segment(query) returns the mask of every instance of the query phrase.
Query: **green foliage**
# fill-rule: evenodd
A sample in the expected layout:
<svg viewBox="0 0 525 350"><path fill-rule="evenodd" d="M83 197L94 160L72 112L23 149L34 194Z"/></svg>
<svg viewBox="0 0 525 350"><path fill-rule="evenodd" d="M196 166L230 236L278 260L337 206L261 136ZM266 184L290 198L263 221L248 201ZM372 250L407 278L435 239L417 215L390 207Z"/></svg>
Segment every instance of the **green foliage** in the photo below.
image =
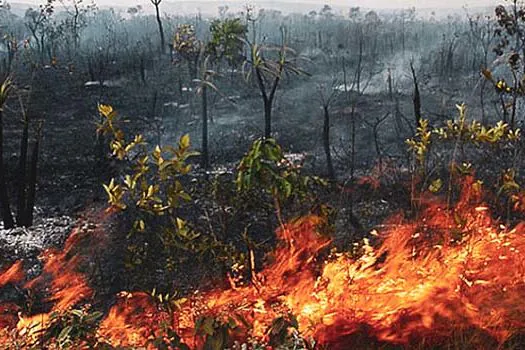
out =
<svg viewBox="0 0 525 350"><path fill-rule="evenodd" d="M163 271L175 272L180 264L196 258L208 261L212 260L233 263L239 255L233 244L217 237L214 231L207 232L197 229L194 222L188 222L180 215L183 206L190 203L190 193L182 181L191 172L191 165L187 163L189 158L198 154L190 150L190 139L188 135L181 136L177 147L157 145L150 151L142 135L137 135L128 140L119 125L119 118L111 106L102 105L98 107L101 117L98 132L112 137L108 145L113 156L122 162L122 175L103 185L111 209L124 215L124 222L131 220L127 227L127 246L126 267L133 269L148 264L153 264L152 269L157 269L160 263ZM158 295L154 296L165 306L174 307L170 304L171 296Z"/></svg>
<svg viewBox="0 0 525 350"><path fill-rule="evenodd" d="M108 201L112 207L118 210L124 210L131 206L143 214L158 216L169 214L174 217L176 209L180 207L180 202L190 200L189 194L184 191L180 178L190 172L192 166L185 162L198 153L190 151L190 140L188 135L182 136L177 147L168 146L164 147L157 146L149 153L142 135L136 135L132 141L127 141L124 132L116 126L116 120L117 114L110 106L100 105L99 110L102 120L98 130L104 134L111 134L113 138L110 143L112 154L119 160L129 161L131 173L124 175L120 182L113 179L104 188L108 196ZM133 226L136 231L144 231L145 223L138 219Z"/></svg>
<svg viewBox="0 0 525 350"><path fill-rule="evenodd" d="M96 333L100 321L103 315L100 311L92 312L89 305L87 305L80 309L74 309L62 312L55 312L51 313L48 325L39 338L40 344L46 344L53 343L57 345L59 349L71 348L80 344L87 346L92 347L98 344Z"/></svg>
<svg viewBox="0 0 525 350"><path fill-rule="evenodd" d="M210 350L221 350L231 346L233 333L244 325L244 328L249 327L249 325L243 317L239 315L233 315L224 320L218 317L202 317L197 320L195 324L194 331L196 335L204 339L203 349Z"/></svg>
<svg viewBox="0 0 525 350"><path fill-rule="evenodd" d="M302 163L287 159L281 148L274 139L257 139L239 165L235 179L213 182L209 188L206 181L198 182L187 181L191 168L187 161L195 152L190 151L190 138L186 135L181 138L177 147L163 146L148 147L141 134L129 139L119 126L120 122L116 112L110 106L100 105L98 109L101 116L99 132L109 136L109 150L116 159L120 161L122 174L104 185L111 210L121 213L127 245L127 251L125 264L129 269L144 268L170 273L175 272L186 263L195 261L214 262L217 266L234 270L232 279L248 281L255 268L255 257L261 249L262 241L267 241L276 224L271 218L277 212L277 219L282 222L281 214L297 216L315 207L326 213L332 212L327 208L318 205L314 186L326 184L322 179L302 174ZM176 308L176 295L154 293L155 298L164 309ZM266 233L254 239L251 226L256 230L264 229ZM139 273L130 275L134 278L151 278ZM256 222L262 217L270 220L262 225ZM189 221L185 217L188 212L196 214ZM193 207L193 203L199 203L198 208Z"/></svg>
<svg viewBox="0 0 525 350"><path fill-rule="evenodd" d="M476 146L479 146L483 144L491 144L504 143L507 141L513 142L519 139L520 133L519 129L514 130L510 129L509 125L500 120L497 124L491 127L482 126L478 121L474 120L467 124L466 115L466 105L458 105L457 107L459 111L459 118L455 120L451 120L447 121L446 126L441 128L435 129L434 132L441 140L451 140L458 141L462 143L471 143Z"/></svg>
<svg viewBox="0 0 525 350"><path fill-rule="evenodd" d="M281 79L284 73L290 73L298 75L310 75L298 66L296 59L289 57L296 52L291 48L286 46L284 42L278 48L261 45L245 41L250 51L250 57L244 62L243 69L245 73L245 79L248 80L251 78L253 71L255 71L257 79L260 79L258 74L261 74L264 81L268 80ZM267 55L277 51L277 56L273 59L265 56L265 52Z"/></svg>
<svg viewBox="0 0 525 350"><path fill-rule="evenodd" d="M429 121L421 118L419 121L419 125L417 129L415 137L412 139L405 140L410 149L413 153L419 165L423 168L425 163L426 156L430 145L431 137L431 131L429 131Z"/></svg>
<svg viewBox="0 0 525 350"><path fill-rule="evenodd" d="M504 169L501 180L501 185L499 188L497 193L498 197L502 195L512 196L518 193L521 189L521 188L517 181L516 177L516 173L515 169Z"/></svg>
<svg viewBox="0 0 525 350"><path fill-rule="evenodd" d="M182 24L177 27L174 37L173 42L173 48L178 58L183 59L189 61L193 61L199 57L202 47L202 43L197 38L194 26L189 24Z"/></svg>
<svg viewBox="0 0 525 350"><path fill-rule="evenodd" d="M186 298L182 297L179 298L177 292L173 293L160 293L154 288L151 293L151 297L155 300L161 309L165 310L170 314L178 310L182 304L188 300Z"/></svg>
<svg viewBox="0 0 525 350"><path fill-rule="evenodd" d="M162 330L161 335L157 336L153 339L151 339L145 344L147 348L153 347L154 349L163 350L169 350L173 349L180 350L191 350L186 344L185 345L179 335L171 327L166 324L162 324Z"/></svg>
<svg viewBox="0 0 525 350"><path fill-rule="evenodd" d="M463 182L458 181L458 177L474 176L474 169L480 170L485 165L480 162L476 163L481 156L494 158L496 155L510 161L512 167L508 168L505 163L496 164L499 168L491 168L489 172L502 174L497 180L493 180L496 191L495 199L503 202L505 206L510 207L511 201L515 208L521 208L521 201L523 197L520 193L521 189L517 179L517 173L514 167L521 151L521 129L513 129L507 123L500 121L491 126L483 125L475 120L467 121L466 105L457 105L459 114L456 119L446 121L445 126L430 128L428 120L422 119L419 126L415 137L406 141L410 151L416 160L420 170L422 187L423 191L427 190L433 193L438 193L447 188L449 199L454 189ZM449 177L447 182L435 174L442 172L441 166L448 168ZM476 180L472 185L479 190L484 182ZM429 169L429 164L433 164L433 168ZM442 156L448 153L448 157Z"/></svg>
<svg viewBox="0 0 525 350"><path fill-rule="evenodd" d="M8 77L3 80L1 85L0 86L0 111L3 111L3 108L6 102L9 95L9 93L12 87L12 82L10 78Z"/></svg>
<svg viewBox="0 0 525 350"><path fill-rule="evenodd" d="M203 349L210 350L221 350L231 347L236 335L240 335L244 334L252 328L251 324L239 314L233 314L222 317L202 317L196 321L194 330L195 334L204 340ZM257 349L262 349L270 347L273 349L295 349L299 350L316 349L316 341L303 339L298 330L299 326L296 317L291 314L286 314L273 320L266 333L268 337L268 343L263 345L254 343L249 344L250 348Z"/></svg>
<svg viewBox="0 0 525 350"><path fill-rule="evenodd" d="M274 139L258 139L253 143L251 148L241 161L238 167L238 173L236 181L238 191L244 191L252 189L255 186L260 186L268 190L273 193L280 191L287 196L291 193L291 183L284 178L279 170L280 162L285 158L281 148Z"/></svg>
<svg viewBox="0 0 525 350"><path fill-rule="evenodd" d="M494 126L485 126L475 120L467 121L465 105L457 105L459 114L457 119L447 121L445 126L436 128L429 128L429 121L425 119L421 119L415 137L405 141L420 166L424 166L429 152L432 145L436 145L440 143L453 142L460 147L471 145L477 148L484 146L514 147L520 139L521 133L520 129L512 129L508 124L501 121L497 122Z"/></svg>
<svg viewBox="0 0 525 350"><path fill-rule="evenodd" d="M250 191L254 189L258 189L274 196L281 200L285 200L294 197L304 198L308 195L309 184L316 183L324 184L325 182L316 177L304 176L301 173L301 165L297 165L286 158L281 148L274 139L263 138L255 141L248 152L241 161L238 167L238 171L236 181L237 191L242 192Z"/></svg>
<svg viewBox="0 0 525 350"><path fill-rule="evenodd" d="M244 45L243 40L246 36L248 29L246 25L242 23L240 18L227 18L223 20L217 19L212 21L210 28L211 38L207 45L208 52L217 60L226 59L229 65L232 66L243 61L243 51Z"/></svg>
<svg viewBox="0 0 525 350"><path fill-rule="evenodd" d="M88 304L78 309L72 309L52 312L49 317L45 322L45 327L41 328L38 322L21 331L15 327L12 331L7 332L7 329L0 329L0 335L4 341L9 338L9 342L3 343L2 349L76 349L113 349L96 335L104 313L97 311L93 311L91 305Z"/></svg>
<svg viewBox="0 0 525 350"><path fill-rule="evenodd" d="M168 146L162 147L158 145L150 152L142 135L136 135L130 142L126 139L125 134L118 126L117 114L111 106L100 105L99 110L102 120L98 130L101 134L111 134L110 148L114 157L124 162L124 172L130 172L122 175L120 179L112 179L109 184L105 184L104 188L108 196L108 202L113 210L128 212L134 221L128 235L128 239L132 236L139 233L143 235L144 241L140 244L129 244L128 249L134 258L130 260L130 265L140 265L148 254L147 248L152 249L159 247L166 251L168 256L172 256L172 249L180 247L195 248L196 242L201 235L192 231L182 218L178 214L178 210L183 202L188 202L191 198L182 185L181 178L189 173L192 165L186 163L188 159L198 153L190 151L190 139L188 135L181 136L177 147ZM158 217L165 217L161 229L157 227ZM155 228L155 233L152 237L145 234ZM156 227L148 229L148 223Z"/></svg>

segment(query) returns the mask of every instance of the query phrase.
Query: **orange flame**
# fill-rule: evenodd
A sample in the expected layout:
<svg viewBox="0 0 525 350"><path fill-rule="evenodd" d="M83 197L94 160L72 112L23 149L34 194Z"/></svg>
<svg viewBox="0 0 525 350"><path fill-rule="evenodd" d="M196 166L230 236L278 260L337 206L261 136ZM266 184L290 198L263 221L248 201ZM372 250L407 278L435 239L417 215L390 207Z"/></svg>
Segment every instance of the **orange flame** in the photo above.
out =
<svg viewBox="0 0 525 350"><path fill-rule="evenodd" d="M21 261L17 261L4 271L0 273L0 288L4 287L7 284L20 281L24 278L24 274Z"/></svg>
<svg viewBox="0 0 525 350"><path fill-rule="evenodd" d="M80 257L73 252L78 246L82 238L79 229L74 229L68 238L62 251L51 249L47 250L42 254L42 258L45 262L43 272L40 276L27 283L25 287L29 289L35 288L38 285L46 282L46 276L52 279L50 288L51 292L48 301L54 303L53 311L63 311L76 304L81 300L85 299L90 297L92 292L88 285L86 278L83 274L75 271L79 264Z"/></svg>
<svg viewBox="0 0 525 350"><path fill-rule="evenodd" d="M423 219L413 222L400 218L392 219L391 229L381 235L383 241L377 250L365 243L363 256L355 261L344 254L334 254L323 264L319 273L315 273L317 253L330 242L314 233L319 218L307 217L288 225L278 232L281 239L290 238L276 251L273 261L256 277L261 283L246 287L197 294L184 303L178 311L171 315L172 324L186 343L198 349L202 344L191 331L199 316L226 317L235 313L242 315L252 326L247 335L266 340L272 320L288 311L297 316L301 332L332 348L347 348L353 336L365 333L372 339L393 343L405 344L424 339L429 343L452 335L456 330L477 329L502 343L515 331L525 326L523 298L525 294L525 222L511 229L501 226L491 218L488 208L479 201L481 195L471 180L465 185L462 199L453 210L445 210L446 206L436 201L427 203L428 207L422 214ZM147 328L158 329L159 325L151 319L137 324L137 310L148 310L146 314L155 314L153 302L142 293L119 301L102 324L101 333L112 339L119 339L115 344L128 346L144 344L147 339ZM121 332L129 327L129 332Z"/></svg>
<svg viewBox="0 0 525 350"><path fill-rule="evenodd" d="M93 293L88 284L86 276L76 270L84 257L78 252L81 247L86 246L85 241L88 235L79 228L75 228L68 237L62 250L54 249L47 249L39 256L44 262L43 273L27 283L22 287L32 290L43 290L49 295L44 301L52 305L51 309L45 313L27 316L20 313L19 308L13 308L11 304L0 304L0 324L5 321L7 328L7 320L11 321L15 314L15 309L18 313L18 322L14 322L20 335L36 338L39 332L47 327L52 312L66 311L80 302L91 298ZM20 282L24 276L21 262L17 262L0 275L0 287L8 283ZM12 326L12 321L8 324Z"/></svg>
<svg viewBox="0 0 525 350"><path fill-rule="evenodd" d="M467 178L460 201L452 209L435 199L423 198L424 209L418 219L411 220L398 216L391 219L385 231L378 235L380 242L375 248L365 239L362 246L363 254L357 260L344 253L334 253L324 260L320 258L322 250L330 245L330 240L315 232L321 220L312 215L289 223L277 231L281 242L264 269L256 275L252 285L204 292L196 292L170 310L147 294L122 292L99 326L98 337L114 346L145 346L149 340L162 334L163 325L170 325L190 348L202 348L206 337L194 331L195 325L201 317L212 317L226 323L232 315L246 321L230 332L232 338L243 340L250 338L266 342L270 340L272 323L276 318L290 313L296 316L302 336L313 338L330 349L346 349L360 341L407 345L424 343L429 346L451 336L457 331L475 330L490 339L490 346L480 343L479 348L486 348L504 341L525 328L525 222L510 228L503 226L491 216L488 206L481 202L482 194L472 178ZM66 266L76 266L80 257L73 253L80 240L79 232L74 230L63 252L47 252L44 274L52 277L51 285L53 309L61 310L92 296L85 277ZM25 286L31 288L46 281L40 277ZM27 328L27 322L21 319L19 329ZM0 275L0 281L10 280L6 273ZM40 325L45 325L46 315L40 317Z"/></svg>

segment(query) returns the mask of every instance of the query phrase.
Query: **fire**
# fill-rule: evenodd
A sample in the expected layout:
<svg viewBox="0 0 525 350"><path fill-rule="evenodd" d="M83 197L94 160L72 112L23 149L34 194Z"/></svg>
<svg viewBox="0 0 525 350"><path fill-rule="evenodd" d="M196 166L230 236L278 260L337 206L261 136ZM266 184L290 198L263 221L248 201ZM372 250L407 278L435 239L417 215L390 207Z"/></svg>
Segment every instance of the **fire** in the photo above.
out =
<svg viewBox="0 0 525 350"><path fill-rule="evenodd" d="M91 296L92 292L84 275L75 271L81 258L73 252L79 245L81 238L80 230L75 228L68 238L62 251L51 249L46 251L42 254L42 258L45 262L43 272L40 276L26 284L25 287L31 290L40 284L45 283L46 278L51 278L51 283L50 287L51 295L47 301L53 303L53 310L56 311L64 310Z"/></svg>
<svg viewBox="0 0 525 350"><path fill-rule="evenodd" d="M274 260L256 277L260 283L248 287L202 293L191 298L175 313L173 325L181 335L190 334L184 341L199 347L190 331L199 316L226 317L236 312L240 314L253 325L250 335L266 341L271 321L288 311L296 316L303 335L311 336L331 348L346 348L354 335L365 332L379 341L409 345L412 341L450 337L456 330L477 329L500 342L505 341L512 333L525 325L525 305L520 301L525 295L525 223L510 229L503 227L490 217L490 212L479 200L479 193L473 191L471 182L465 186L463 198L451 212L441 202L429 203L419 222L393 218L389 230L381 234L382 244L376 249L365 243L363 256L355 260L344 254L334 254L322 264L321 271L317 272L316 255L330 242L315 233L319 218L308 217L292 223L277 232L285 243L274 253ZM116 319L129 325L135 324L132 318L121 317L131 313L135 306L132 297L117 303L103 324L109 328ZM137 345L131 342L121 337L119 345ZM140 295L138 304L142 305L144 296Z"/></svg>
<svg viewBox="0 0 525 350"><path fill-rule="evenodd" d="M136 346L147 342L147 335L160 328L159 319L168 319L186 343L198 348L202 345L202 339L197 339L194 334L194 326L200 317L207 316L228 319L229 315L236 313L240 315L253 326L253 331L250 335L263 339L268 328L274 319L280 316L282 312L292 310L295 305L300 306L302 296L291 292L292 288L308 288L315 279L314 269L315 255L319 249L328 245L329 241L318 236L314 228L320 222L317 217L307 217L277 231L281 238L290 237L275 253L273 261L256 278L257 282L248 287L213 291L197 294L185 301L175 313L171 315L164 313L164 317L159 317L163 312L155 307L150 296L143 293L122 293L119 302L110 311L107 318L102 322L100 329L101 336L105 339L110 339L113 346ZM239 337L247 336L246 332L241 331Z"/></svg>
<svg viewBox="0 0 525 350"><path fill-rule="evenodd" d="M479 187L470 179L465 185L460 201L451 210L446 204L434 199L421 200L425 207L417 219L406 219L400 215L390 219L388 229L378 234L378 243L373 245L366 239L361 246L362 254L356 259L345 253L327 253L331 241L316 232L321 218L309 216L284 225L277 232L281 242L263 270L256 275L250 285L195 293L181 300L172 308L167 308L144 292L122 292L99 325L98 337L113 346L150 346L147 342L163 334L163 329L169 325L190 348L202 348L210 335L219 328L241 342L251 339L271 344L276 318L294 316L302 336L313 339L331 349L344 349L364 341L370 344L431 345L453 336L457 331L472 331L478 334L478 348L492 348L525 328L525 222L511 228L501 225L482 201ZM52 277L51 285L53 309L68 308L93 295L84 276L68 269L68 276L54 272L64 268L64 260L75 266L77 258L71 258L71 249L78 243L75 231L64 251L48 255L44 272ZM1 275L0 281L11 281L10 277L17 269L12 267ZM40 278L26 285L29 289L42 282ZM195 331L200 326L205 332Z"/></svg>
<svg viewBox="0 0 525 350"><path fill-rule="evenodd" d="M132 344L145 344L148 338L149 332L152 324L156 324L159 319L154 318L165 316L160 313L152 303L150 295L143 293L129 293L123 292L119 294L119 303L112 308L101 325L100 330L101 337L109 342L114 346L124 346Z"/></svg>
<svg viewBox="0 0 525 350"><path fill-rule="evenodd" d="M75 228L70 234L62 250L54 249L46 249L39 257L44 263L43 270L40 275L24 284L23 288L27 290L42 290L47 296L42 302L52 305L48 312L32 315L24 315L20 307L14 307L12 303L0 304L0 324L6 323L4 330L16 326L19 335L35 340L41 331L47 328L52 313L65 311L85 300L91 299L93 292L89 286L87 276L77 271L79 265L85 257L79 254L80 248L86 245L86 239L94 239L79 228ZM12 283L20 283L24 277L22 266L22 261L18 261L0 275L0 287ZM0 343L7 341L0 334ZM12 320L16 317L17 321L13 324ZM10 321L8 326L6 321Z"/></svg>
<svg viewBox="0 0 525 350"><path fill-rule="evenodd" d="M3 272L0 273L0 288L4 286L9 283L20 281L24 276L23 270L22 263L21 261L17 261L7 269Z"/></svg>
<svg viewBox="0 0 525 350"><path fill-rule="evenodd" d="M79 229L75 229L70 235L66 242L63 250L59 251L55 249L46 250L41 257L44 261L44 268L41 275L25 284L25 289L34 289L40 285L46 285L47 280L52 279L48 289L50 296L45 300L53 305L50 312L27 317L21 316L19 321L17 327L21 334L37 335L41 330L45 329L49 321L50 313L64 311L79 303L80 301L88 299L92 296L92 291L88 284L86 277L82 274L75 271L79 263L80 257L72 253L79 244L81 236Z"/></svg>

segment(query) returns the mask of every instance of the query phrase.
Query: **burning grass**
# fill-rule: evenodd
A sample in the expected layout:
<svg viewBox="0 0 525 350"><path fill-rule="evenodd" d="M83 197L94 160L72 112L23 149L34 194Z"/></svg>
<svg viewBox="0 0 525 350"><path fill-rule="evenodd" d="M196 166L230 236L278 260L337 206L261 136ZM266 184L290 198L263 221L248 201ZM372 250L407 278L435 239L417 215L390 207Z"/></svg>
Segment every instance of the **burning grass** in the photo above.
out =
<svg viewBox="0 0 525 350"><path fill-rule="evenodd" d="M452 210L435 198L427 199L418 220L406 219L399 215L390 219L385 232L373 233L374 245L366 239L359 245L362 253L357 259L345 253L320 254L329 248L330 240L317 233L321 218L308 216L289 223L277 230L280 243L261 271L254 275L249 285L238 286L232 281L231 288L196 292L183 298L157 295L141 292L122 292L100 322L94 323L90 346L149 348L196 348L225 349L241 343L260 344L276 348L284 344L313 348L345 349L352 348L383 348L389 346L424 348L449 344L462 348L490 349L510 346L524 330L525 322L525 222L507 228L492 217L489 209L482 201L481 188L469 176L463 187L461 198ZM46 252L44 274L35 280L22 284L23 277L20 263L16 263L0 275L0 286L13 283L27 289L47 287L50 295L47 301L53 305L47 314L13 316L18 308L5 304L0 311L0 323L4 328L3 343L24 337L30 339L23 347L41 347L39 340L56 318L56 313L64 313L81 303L92 302L95 295L88 285L87 278L76 270L80 256L74 247L85 241L79 231L73 231L63 251ZM79 335L68 344L74 348L87 346L86 340ZM63 326L54 338L61 338Z"/></svg>

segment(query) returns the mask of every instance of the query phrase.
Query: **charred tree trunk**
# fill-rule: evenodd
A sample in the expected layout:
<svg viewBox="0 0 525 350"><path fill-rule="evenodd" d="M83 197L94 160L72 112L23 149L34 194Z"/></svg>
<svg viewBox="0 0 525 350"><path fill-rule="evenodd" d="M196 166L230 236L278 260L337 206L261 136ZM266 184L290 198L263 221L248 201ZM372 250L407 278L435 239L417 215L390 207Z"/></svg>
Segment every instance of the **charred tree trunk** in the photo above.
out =
<svg viewBox="0 0 525 350"><path fill-rule="evenodd" d="M410 67L412 75L414 87L413 103L414 109L415 122L416 130L418 126L419 128L420 121L422 117L421 110L421 101L420 96L419 87L416 74L413 65L413 63L410 63Z"/></svg>
<svg viewBox="0 0 525 350"><path fill-rule="evenodd" d="M156 117L157 106L158 98L158 92L155 88L152 94L152 99L151 112L151 116L154 121Z"/></svg>
<svg viewBox="0 0 525 350"><path fill-rule="evenodd" d="M26 206L26 177L28 148L29 128L29 121L26 115L24 118L24 124L21 142L20 147L20 157L17 178L18 176L18 185L17 208L17 214L16 221L19 226L23 226Z"/></svg>
<svg viewBox="0 0 525 350"><path fill-rule="evenodd" d="M43 65L45 62L45 51L44 38L44 34L41 34L40 41L40 56L41 64Z"/></svg>
<svg viewBox="0 0 525 350"><path fill-rule="evenodd" d="M393 89L393 84L391 70L389 67L388 71L388 75L387 80L388 86L389 98L392 102L394 100Z"/></svg>
<svg viewBox="0 0 525 350"><path fill-rule="evenodd" d="M88 60L88 71L90 78L91 81L96 81L96 77L93 66L93 61L90 57Z"/></svg>
<svg viewBox="0 0 525 350"><path fill-rule="evenodd" d="M264 105L264 113L265 125L264 138L271 138L272 128L272 108L275 95L277 88L279 84L282 72L284 67L280 65L278 73L274 79L271 89L269 94L267 93L265 84L263 74L259 68L255 68L256 77L263 101Z"/></svg>
<svg viewBox="0 0 525 350"><path fill-rule="evenodd" d="M10 207L6 181L6 170L4 165L3 156L3 106L0 106L0 204L2 208L2 217L5 229L14 228L14 222Z"/></svg>
<svg viewBox="0 0 525 350"><path fill-rule="evenodd" d="M15 57L16 52L16 48L11 45L8 45L8 54L6 68L6 74L7 74L11 73L12 65L13 62Z"/></svg>
<svg viewBox="0 0 525 350"><path fill-rule="evenodd" d="M207 111L208 107L207 98L207 88L204 84L202 87L202 144L201 165L203 169L208 169L209 165L208 139L208 118Z"/></svg>
<svg viewBox="0 0 525 350"><path fill-rule="evenodd" d="M508 113L507 106L504 99L503 94L500 93L499 100L500 98L500 103L502 108L503 116L503 120L506 124L508 121Z"/></svg>
<svg viewBox="0 0 525 350"><path fill-rule="evenodd" d="M102 132L97 132L95 141L94 152L95 160L94 171L96 175L102 178L106 173L108 169L108 161L106 149L107 149L107 143L106 138Z"/></svg>
<svg viewBox="0 0 525 350"><path fill-rule="evenodd" d="M376 154L379 164L379 171L382 172L383 170L383 153L381 148L380 141L379 128L382 123L387 119L391 112L387 112L384 116L380 118L376 118L376 119L372 125L372 123L364 122L367 124L372 128L373 135Z"/></svg>
<svg viewBox="0 0 525 350"><path fill-rule="evenodd" d="M104 59L101 54L99 57L98 66L98 78L101 96L103 90L105 79L106 81L106 67L104 61Z"/></svg>
<svg viewBox="0 0 525 350"><path fill-rule="evenodd" d="M198 59L194 60L196 61L188 60L188 70L191 79L197 79L198 75L197 66L197 61Z"/></svg>
<svg viewBox="0 0 525 350"><path fill-rule="evenodd" d="M330 146L330 119L329 108L325 105L323 108L324 115L323 134L323 141L324 149L326 157L327 165L328 176L331 180L335 180L335 172L333 167Z"/></svg>
<svg viewBox="0 0 525 350"><path fill-rule="evenodd" d="M141 54L140 61L140 74L141 80L144 85L146 85L146 74L145 63L144 54Z"/></svg>
<svg viewBox="0 0 525 350"><path fill-rule="evenodd" d="M29 227L33 225L33 211L35 203L37 178L38 163L40 147L42 125L42 121L38 127L36 139L33 148L31 158L31 169L29 181L28 186L28 191L27 202L26 204L24 225Z"/></svg>
<svg viewBox="0 0 525 350"><path fill-rule="evenodd" d="M162 21L161 19L159 6L162 0L151 0L151 1L155 7L156 14L156 18L158 26L160 38L160 53L163 54L165 53L165 38Z"/></svg>
<svg viewBox="0 0 525 350"><path fill-rule="evenodd" d="M355 102L352 106L351 113L351 160L350 177L352 182L354 181L355 177L356 163L355 165L356 153L356 113L355 108L356 110L356 105Z"/></svg>
<svg viewBox="0 0 525 350"><path fill-rule="evenodd" d="M355 148L356 144L355 140L356 134L356 101L352 102L348 93L348 87L347 76L346 63L343 55L342 63L343 77L343 81L345 93L346 97L350 100L348 102L352 104L351 113L351 141L350 150L351 154L350 175L350 183L353 184L355 177L355 170L356 166L355 161L356 155ZM360 233L365 232L363 227L358 218L354 215L353 211L354 205L354 198L353 191L350 191L350 206L349 215L348 219L351 225Z"/></svg>
<svg viewBox="0 0 525 350"><path fill-rule="evenodd" d="M453 71L453 57L452 44L450 44L447 53L446 65L446 69L447 77L449 77L452 75Z"/></svg>
<svg viewBox="0 0 525 350"><path fill-rule="evenodd" d="M361 92L361 78L362 70L363 50L363 39L361 34L360 33L359 44L359 53L357 66L356 75L356 83L357 93L360 94Z"/></svg>
<svg viewBox="0 0 525 350"><path fill-rule="evenodd" d="M513 130L515 127L515 120L517 108L517 103L518 95L516 91L516 89L514 89L512 93L511 117L510 122L510 126ZM518 83L518 78L516 72L513 71L513 78L514 82L513 82L515 87L518 87L520 83Z"/></svg>
<svg viewBox="0 0 525 350"><path fill-rule="evenodd" d="M264 137L267 138L271 138L272 128L272 103L268 99L264 99L264 110L265 126Z"/></svg>
<svg viewBox="0 0 525 350"><path fill-rule="evenodd" d="M481 116L481 120L482 124L485 124L486 122L485 101L484 99L485 97L485 88L487 80L488 79L483 79L481 84L480 91L480 98Z"/></svg>
<svg viewBox="0 0 525 350"><path fill-rule="evenodd" d="M355 137L356 133L355 126L355 111L356 103L351 101L348 89L347 72L346 67L346 63L343 55L342 64L343 76L343 80L345 95L349 100L348 102L352 104L351 115L351 121L350 119L351 127L351 152L350 177L352 183L354 179L355 169ZM353 198L352 200L352 207L353 205Z"/></svg>
<svg viewBox="0 0 525 350"><path fill-rule="evenodd" d="M405 20L403 17L402 22L401 38L402 44L402 51L404 57L406 49L405 36Z"/></svg>

